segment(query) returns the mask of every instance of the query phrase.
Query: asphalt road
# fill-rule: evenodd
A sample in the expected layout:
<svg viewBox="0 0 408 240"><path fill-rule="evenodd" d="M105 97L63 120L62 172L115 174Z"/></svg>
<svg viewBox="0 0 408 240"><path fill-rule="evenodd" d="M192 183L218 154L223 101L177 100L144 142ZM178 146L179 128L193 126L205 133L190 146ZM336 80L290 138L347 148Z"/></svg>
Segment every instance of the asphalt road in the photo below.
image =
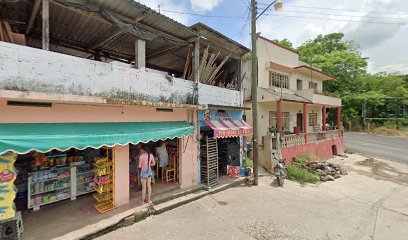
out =
<svg viewBox="0 0 408 240"><path fill-rule="evenodd" d="M366 156L377 158L381 158L401 162L408 164L408 139L398 138L396 137L380 136L369 134L362 133L346 132L344 136L345 136L345 141L346 147Z"/></svg>

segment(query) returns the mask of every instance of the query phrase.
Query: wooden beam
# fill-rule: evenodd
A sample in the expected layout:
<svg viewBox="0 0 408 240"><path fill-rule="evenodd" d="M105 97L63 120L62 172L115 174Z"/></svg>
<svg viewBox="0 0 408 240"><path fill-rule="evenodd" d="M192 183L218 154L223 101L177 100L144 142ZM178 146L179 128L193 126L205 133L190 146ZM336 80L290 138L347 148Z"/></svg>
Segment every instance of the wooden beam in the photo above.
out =
<svg viewBox="0 0 408 240"><path fill-rule="evenodd" d="M100 47L102 47L120 35L124 31L121 29L116 29L116 30L106 35L110 35L106 38L100 39L100 40L93 44L92 45L90 48L91 49L96 49ZM142 12L135 20L137 22L141 21L141 20L147 16L147 14L146 12Z"/></svg>
<svg viewBox="0 0 408 240"><path fill-rule="evenodd" d="M34 24L36 17L38 14L40 7L42 1L40 0L35 0L34 4L29 20L25 33L26 35L29 34Z"/></svg>
<svg viewBox="0 0 408 240"><path fill-rule="evenodd" d="M117 30L110 34L107 38L101 39L94 44L92 44L92 46L88 49L97 49L97 48L105 46L106 44L117 37L124 32L120 29L117 29Z"/></svg>
<svg viewBox="0 0 408 240"><path fill-rule="evenodd" d="M181 46L177 46L179 45L175 46L166 46L162 48L158 49L158 50L150 54L146 57L146 61L151 61L163 55L164 54L174 51L181 48Z"/></svg>
<svg viewBox="0 0 408 240"><path fill-rule="evenodd" d="M49 34L49 0L42 0L42 48L45 50L49 50L49 43L50 39Z"/></svg>

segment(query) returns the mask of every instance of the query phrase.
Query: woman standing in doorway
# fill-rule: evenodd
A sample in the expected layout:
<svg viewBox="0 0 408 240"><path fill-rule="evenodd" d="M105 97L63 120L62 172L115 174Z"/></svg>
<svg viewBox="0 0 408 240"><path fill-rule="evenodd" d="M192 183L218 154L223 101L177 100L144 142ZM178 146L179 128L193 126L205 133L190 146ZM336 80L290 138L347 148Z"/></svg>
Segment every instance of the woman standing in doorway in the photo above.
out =
<svg viewBox="0 0 408 240"><path fill-rule="evenodd" d="M153 155L151 154L147 145L143 145L141 153L139 157L139 162L138 167L141 171L140 178L141 176L142 192L142 197L140 201L141 206L145 203L151 203L151 185L152 169L151 167L155 165L155 160ZM147 189L147 199L145 199L146 195L146 187Z"/></svg>

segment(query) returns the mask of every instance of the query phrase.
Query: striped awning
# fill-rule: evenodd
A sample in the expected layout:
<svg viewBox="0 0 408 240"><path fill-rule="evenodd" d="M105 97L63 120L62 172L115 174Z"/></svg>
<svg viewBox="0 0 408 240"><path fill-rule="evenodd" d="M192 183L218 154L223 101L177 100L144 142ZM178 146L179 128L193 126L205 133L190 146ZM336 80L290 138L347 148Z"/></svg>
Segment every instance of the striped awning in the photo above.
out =
<svg viewBox="0 0 408 240"><path fill-rule="evenodd" d="M253 134L253 130L251 126L243 120L217 120L213 121L205 120L204 122L210 127L214 130L214 138L225 138L232 137L249 136Z"/></svg>

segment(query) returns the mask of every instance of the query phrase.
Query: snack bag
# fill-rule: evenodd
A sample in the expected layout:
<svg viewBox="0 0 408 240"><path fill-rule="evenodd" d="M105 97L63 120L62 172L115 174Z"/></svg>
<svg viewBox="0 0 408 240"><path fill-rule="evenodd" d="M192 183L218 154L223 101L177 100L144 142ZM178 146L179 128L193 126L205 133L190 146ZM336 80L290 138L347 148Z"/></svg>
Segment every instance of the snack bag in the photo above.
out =
<svg viewBox="0 0 408 240"><path fill-rule="evenodd" d="M0 155L0 221L12 218L15 216L14 200L17 192L14 186L14 182L17 174L14 168L14 162L16 161L17 155L16 153L8 152Z"/></svg>

